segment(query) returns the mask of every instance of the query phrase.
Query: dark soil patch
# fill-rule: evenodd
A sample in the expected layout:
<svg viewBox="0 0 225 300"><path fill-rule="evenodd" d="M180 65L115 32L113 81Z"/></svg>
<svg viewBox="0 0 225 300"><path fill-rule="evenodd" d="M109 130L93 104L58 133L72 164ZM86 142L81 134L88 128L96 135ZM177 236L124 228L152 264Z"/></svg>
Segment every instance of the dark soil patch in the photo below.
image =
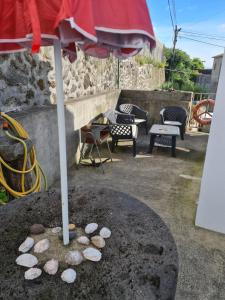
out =
<svg viewBox="0 0 225 300"><path fill-rule="evenodd" d="M107 226L113 231L110 239L106 241L106 247L102 250L103 258L99 263L85 262L75 268L77 272L77 279L74 284L69 285L62 282L60 275L63 270L61 267L56 276L50 276L44 273L37 279L31 282L24 280L24 273L25 269L16 265L15 260L19 253L17 249L27 236L31 225L35 223L41 223L47 227L59 226L61 222L61 207L60 196L57 191L33 195L24 199L12 201L9 205L0 208L0 299L18 299L47 300L51 299L102 300L140 300L150 299L170 300L174 299L176 289L178 270L178 257L175 243L168 229L159 217L148 207L139 201L125 194L106 189L91 191L81 189L71 191L69 196L70 222L82 227L91 222L97 222L100 227Z"/></svg>

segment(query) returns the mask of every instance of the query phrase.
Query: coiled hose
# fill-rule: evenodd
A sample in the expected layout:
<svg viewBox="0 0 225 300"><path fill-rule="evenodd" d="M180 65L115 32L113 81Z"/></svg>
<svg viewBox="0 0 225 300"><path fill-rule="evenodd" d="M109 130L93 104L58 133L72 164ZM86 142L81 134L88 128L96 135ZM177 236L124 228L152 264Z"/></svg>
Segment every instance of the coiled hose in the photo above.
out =
<svg viewBox="0 0 225 300"><path fill-rule="evenodd" d="M26 169L28 156L27 147L26 143L24 141L25 139L29 139L29 135L21 125L17 121L6 114L0 111L0 116L7 122L11 130L15 135L11 134L8 130L5 130L5 134L9 138L18 142L22 144L24 149L24 154L23 165L22 170L15 169L5 162L0 155L0 184L4 187L7 192L15 198L19 198L37 192L41 191L42 185L42 176L44 180L44 187L47 191L47 179L43 171L36 158L35 148L33 146L29 154L31 166L28 170ZM12 172L16 173L21 175L21 191L17 191L10 187L5 179L3 172L2 166L3 166ZM33 186L28 190L25 189L25 175L29 174L33 173L35 176L35 180Z"/></svg>

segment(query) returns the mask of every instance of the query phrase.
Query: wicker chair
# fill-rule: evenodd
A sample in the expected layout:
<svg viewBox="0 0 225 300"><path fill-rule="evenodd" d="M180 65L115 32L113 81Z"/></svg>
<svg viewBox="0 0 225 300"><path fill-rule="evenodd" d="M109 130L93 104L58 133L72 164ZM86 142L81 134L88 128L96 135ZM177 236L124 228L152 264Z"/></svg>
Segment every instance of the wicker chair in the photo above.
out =
<svg viewBox="0 0 225 300"><path fill-rule="evenodd" d="M109 124L110 132L112 139L112 152L114 152L115 148L116 145L117 147L118 141L131 140L133 143L133 155L135 158L136 154L136 143L138 132L138 128L134 123L135 116L133 115L128 114L124 114L114 110L110 110L105 113L104 112L104 117L107 118Z"/></svg>
<svg viewBox="0 0 225 300"><path fill-rule="evenodd" d="M136 125L140 125L142 124L145 126L146 134L148 134L148 130L149 128L148 124L149 116L148 112L145 111L136 105L130 104L121 104L119 107L120 112L128 114L131 114L135 116L135 123Z"/></svg>
<svg viewBox="0 0 225 300"><path fill-rule="evenodd" d="M178 126L180 129L180 135L182 140L184 140L185 129L186 129L187 112L184 108L177 106L170 106L163 108L160 112L161 120L162 124L167 125Z"/></svg>

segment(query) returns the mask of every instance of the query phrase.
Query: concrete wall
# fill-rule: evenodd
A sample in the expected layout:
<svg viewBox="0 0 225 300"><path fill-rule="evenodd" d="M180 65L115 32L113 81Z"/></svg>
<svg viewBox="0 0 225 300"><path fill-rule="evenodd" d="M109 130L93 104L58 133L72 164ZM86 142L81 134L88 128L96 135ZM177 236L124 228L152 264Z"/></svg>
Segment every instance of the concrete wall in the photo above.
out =
<svg viewBox="0 0 225 300"><path fill-rule="evenodd" d="M57 115L56 105L47 105L49 106L38 107L15 113L11 113L11 116L19 121L28 132L37 150L37 157L47 176L49 184L50 185L59 178L59 161L58 138ZM75 155L77 151L79 143L79 129L98 116L100 113L116 106L119 95L118 89L113 91L86 98L82 98L74 101L70 100L65 106L66 122L67 151L68 167L71 167L74 163L76 158Z"/></svg>
<svg viewBox="0 0 225 300"><path fill-rule="evenodd" d="M211 90L211 74L200 74L197 76L196 83L199 85L205 89L205 90L210 92Z"/></svg>
<svg viewBox="0 0 225 300"><path fill-rule="evenodd" d="M188 111L190 110L193 93L189 92L184 92L176 91L172 92L166 91L145 91L123 90L120 95L118 105L125 103L135 104L141 107L145 110L149 112L150 116L150 123L158 123L160 120L160 114L159 116L160 110L164 107L174 105L184 107Z"/></svg>
<svg viewBox="0 0 225 300"><path fill-rule="evenodd" d="M211 91L212 93L216 93L218 85L221 69L223 58L223 54L222 54L215 56L214 59L213 67L211 77Z"/></svg>

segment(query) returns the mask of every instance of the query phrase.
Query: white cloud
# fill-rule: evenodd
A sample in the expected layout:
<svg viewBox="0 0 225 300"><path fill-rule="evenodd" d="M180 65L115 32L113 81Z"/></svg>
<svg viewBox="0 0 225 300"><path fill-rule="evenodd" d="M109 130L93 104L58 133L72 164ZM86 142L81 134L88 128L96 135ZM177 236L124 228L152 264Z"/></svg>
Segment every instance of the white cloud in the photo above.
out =
<svg viewBox="0 0 225 300"><path fill-rule="evenodd" d="M220 24L218 27L218 31L221 32L225 32L225 22L224 24Z"/></svg>

